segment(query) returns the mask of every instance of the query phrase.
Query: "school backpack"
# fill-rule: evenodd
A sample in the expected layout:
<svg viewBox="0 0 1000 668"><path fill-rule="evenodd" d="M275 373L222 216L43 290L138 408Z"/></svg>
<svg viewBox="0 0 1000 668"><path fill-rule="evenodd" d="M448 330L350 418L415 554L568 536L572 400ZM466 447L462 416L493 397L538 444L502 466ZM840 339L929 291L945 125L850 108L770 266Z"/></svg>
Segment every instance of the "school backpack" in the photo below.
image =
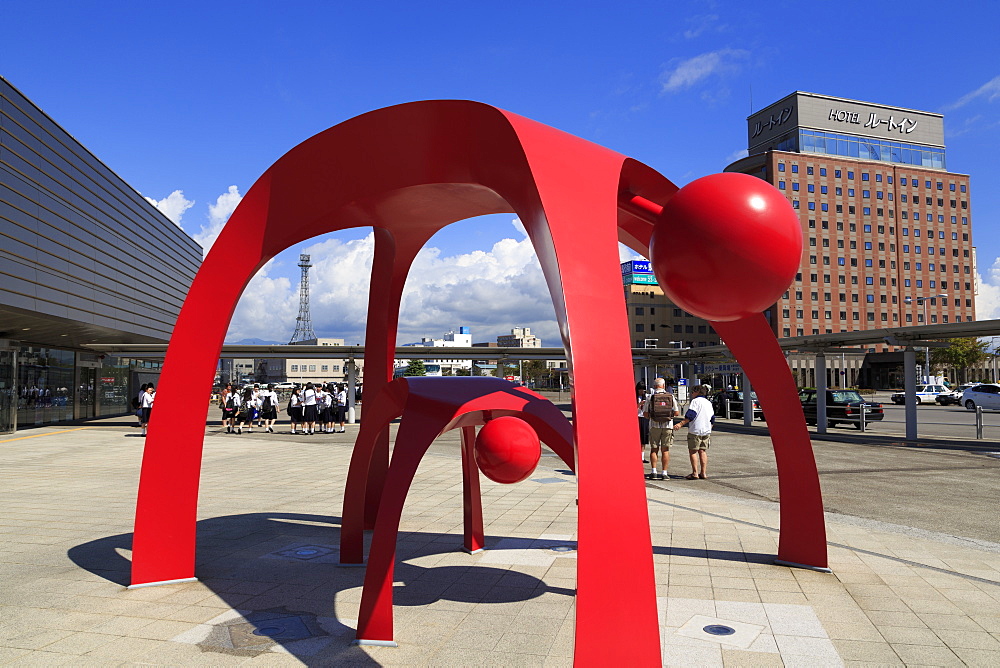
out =
<svg viewBox="0 0 1000 668"><path fill-rule="evenodd" d="M263 400L262 408L265 412L271 410L273 406L271 394L266 394Z"/></svg>
<svg viewBox="0 0 1000 668"><path fill-rule="evenodd" d="M674 417L675 407L674 399L673 395L667 392L660 392L652 394L649 401L649 419L658 422L665 422Z"/></svg>

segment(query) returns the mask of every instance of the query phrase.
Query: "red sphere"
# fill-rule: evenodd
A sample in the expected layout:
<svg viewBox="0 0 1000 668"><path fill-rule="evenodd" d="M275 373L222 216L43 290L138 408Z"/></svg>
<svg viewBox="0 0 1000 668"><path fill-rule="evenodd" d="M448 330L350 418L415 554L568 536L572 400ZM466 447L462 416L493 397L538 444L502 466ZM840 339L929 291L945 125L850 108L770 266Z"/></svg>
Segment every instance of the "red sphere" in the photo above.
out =
<svg viewBox="0 0 1000 668"><path fill-rule="evenodd" d="M683 187L668 201L655 225L650 246L651 261L660 286L673 303L696 316L713 321L731 321L762 312L771 307L790 286L800 266L802 251L802 232L797 214L783 194L764 180L741 173L721 173L700 178Z"/></svg>
<svg viewBox="0 0 1000 668"><path fill-rule="evenodd" d="M486 477L495 482L506 484L516 483L525 479L533 473L540 459L541 450L538 436L532 427L522 419L510 415L493 419L483 426L476 439L474 452L477 465Z"/></svg>

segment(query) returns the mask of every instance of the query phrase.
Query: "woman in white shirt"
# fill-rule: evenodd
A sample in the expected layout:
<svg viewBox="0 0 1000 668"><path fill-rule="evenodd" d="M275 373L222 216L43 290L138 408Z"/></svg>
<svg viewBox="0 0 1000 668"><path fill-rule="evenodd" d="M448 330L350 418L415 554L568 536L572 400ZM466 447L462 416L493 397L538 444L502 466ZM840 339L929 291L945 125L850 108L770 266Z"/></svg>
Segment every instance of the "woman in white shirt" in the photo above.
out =
<svg viewBox="0 0 1000 668"><path fill-rule="evenodd" d="M258 396L258 400L260 403L260 419L262 420L265 430L270 433L274 433L273 425L277 418L277 413L278 397L274 390L274 384L269 384L266 390L262 391Z"/></svg>
<svg viewBox="0 0 1000 668"><path fill-rule="evenodd" d="M308 381L302 393L303 416L303 420L305 424L304 434L314 434L317 409L317 394L312 383Z"/></svg>
<svg viewBox="0 0 1000 668"><path fill-rule="evenodd" d="M155 390L154 385L150 384L146 387L145 392L139 397L140 409L140 422L143 436L147 436L147 427L150 417L155 395Z"/></svg>
<svg viewBox="0 0 1000 668"><path fill-rule="evenodd" d="M339 433L345 433L345 429L344 424L346 419L346 415L348 407L347 389L347 385L341 385L336 395L336 420L339 424Z"/></svg>
<svg viewBox="0 0 1000 668"><path fill-rule="evenodd" d="M298 426L303 426L303 410L301 396L301 391L296 386L292 391L287 407L288 412L291 425L291 433L296 435Z"/></svg>

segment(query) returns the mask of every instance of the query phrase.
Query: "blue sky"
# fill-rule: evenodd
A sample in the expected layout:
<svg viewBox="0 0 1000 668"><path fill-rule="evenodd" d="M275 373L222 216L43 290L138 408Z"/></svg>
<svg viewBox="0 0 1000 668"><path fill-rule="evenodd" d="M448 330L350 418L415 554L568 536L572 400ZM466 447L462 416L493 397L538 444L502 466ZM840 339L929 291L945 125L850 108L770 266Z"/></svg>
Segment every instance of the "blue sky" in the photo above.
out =
<svg viewBox="0 0 1000 668"><path fill-rule="evenodd" d="M1000 49L995 33L1000 17L998 3L867 2L509 3L177 2L1 2L4 36L0 46L0 72L121 176L206 245L253 181L288 149L325 128L372 109L418 99L460 98L487 102L556 127L643 161L680 185L723 168L746 147L746 115L796 90L945 113L948 169L972 175L972 222L980 275L979 318L1000 317L1000 167ZM551 305L529 245L511 216L496 216L452 225L433 239L404 298L400 343L471 325L475 341L492 340L515 325L530 325L546 345L558 345ZM251 282L232 324L229 339L288 340L297 310L298 251L313 253L313 318L318 334L362 342L370 244L363 230L319 238L279 256Z"/></svg>

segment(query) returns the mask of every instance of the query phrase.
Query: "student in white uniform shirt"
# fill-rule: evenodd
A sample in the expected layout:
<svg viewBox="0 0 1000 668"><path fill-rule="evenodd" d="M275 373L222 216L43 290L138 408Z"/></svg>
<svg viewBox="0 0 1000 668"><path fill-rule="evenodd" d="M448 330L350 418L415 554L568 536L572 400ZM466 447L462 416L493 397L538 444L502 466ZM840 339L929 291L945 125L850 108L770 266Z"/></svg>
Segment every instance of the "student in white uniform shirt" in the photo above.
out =
<svg viewBox="0 0 1000 668"><path fill-rule="evenodd" d="M336 395L336 420L339 425L339 431L334 433L345 433L345 429L344 424L346 419L347 405L347 392L346 385L341 384Z"/></svg>
<svg viewBox="0 0 1000 668"><path fill-rule="evenodd" d="M303 415L303 410L301 396L301 391L298 387L294 387L287 406L287 411L290 419L291 433L296 435L298 426L302 426L304 434Z"/></svg>
<svg viewBox="0 0 1000 668"><path fill-rule="evenodd" d="M143 436L147 436L147 427L150 417L155 395L155 390L154 385L149 384L139 400L140 406L140 422Z"/></svg>
<svg viewBox="0 0 1000 668"><path fill-rule="evenodd" d="M260 418L266 431L274 434L273 425L277 418L278 397L274 390L274 384L269 384L266 389L257 396L260 403Z"/></svg>
<svg viewBox="0 0 1000 668"><path fill-rule="evenodd" d="M315 425L317 410L317 394L312 383L307 382L301 396L303 409L303 421L305 424L303 433L311 435L314 434Z"/></svg>

